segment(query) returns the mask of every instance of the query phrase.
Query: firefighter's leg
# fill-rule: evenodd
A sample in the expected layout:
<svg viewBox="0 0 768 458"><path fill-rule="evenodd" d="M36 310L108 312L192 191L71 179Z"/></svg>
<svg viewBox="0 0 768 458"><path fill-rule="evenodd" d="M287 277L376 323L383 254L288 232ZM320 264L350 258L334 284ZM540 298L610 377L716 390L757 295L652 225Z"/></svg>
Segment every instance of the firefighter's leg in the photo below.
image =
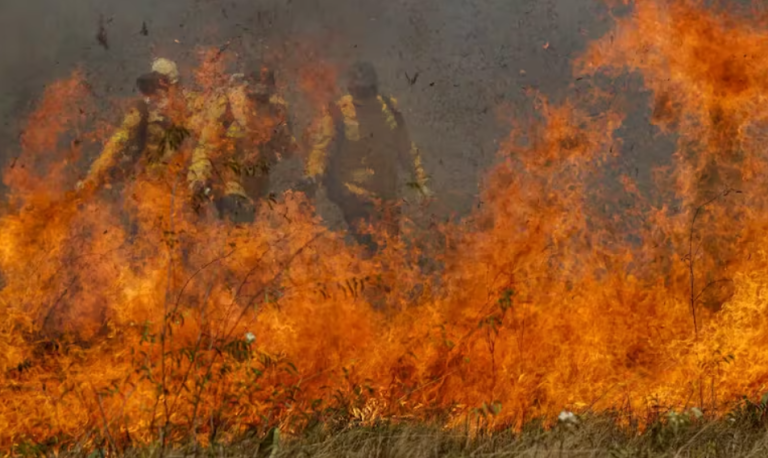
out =
<svg viewBox="0 0 768 458"><path fill-rule="evenodd" d="M372 255L376 253L378 249L378 245L371 234L367 233L365 229L369 223L375 222L376 209L372 203L351 194L346 194L336 202L339 207L348 226L350 235L362 246L365 248L368 255Z"/></svg>
<svg viewBox="0 0 768 458"><path fill-rule="evenodd" d="M349 228L349 233L364 250L365 257L371 257L377 253L379 247L373 236L365 230L370 223L376 223L376 209L373 203L359 198L353 195L346 195L339 205ZM363 295L368 304L376 310L382 310L386 308L389 289L386 273L382 271L375 275L366 286Z"/></svg>
<svg viewBox="0 0 768 458"><path fill-rule="evenodd" d="M249 198L238 193L228 193L217 200L217 208L221 217L237 224L250 223L254 222L255 218L255 209L254 204Z"/></svg>
<svg viewBox="0 0 768 458"><path fill-rule="evenodd" d="M388 256L384 256L382 260L379 284L378 288L374 290L376 294L369 298L371 305L378 310L390 310L397 304L402 292L400 290L398 282L398 273L396 268L390 265ZM402 213L398 200L392 199L383 201L380 207L376 207L378 216L377 221L386 239L387 245L393 242L400 236L400 224Z"/></svg>
<svg viewBox="0 0 768 458"><path fill-rule="evenodd" d="M264 202L265 200L269 199L270 179L269 175L265 174L260 174L256 173L242 178L242 182L245 193L251 198L254 203L254 211L258 212L260 207Z"/></svg>
<svg viewBox="0 0 768 458"><path fill-rule="evenodd" d="M402 210L399 204L396 200L390 200L383 203L382 214L382 220L383 228L388 238L395 238L399 236L400 232L400 225L402 214Z"/></svg>
<svg viewBox="0 0 768 458"><path fill-rule="evenodd" d="M336 200L349 227L349 231L358 244L364 247L367 256L373 256L380 248L373 235L362 229L372 222L374 229L383 230L387 236L397 236L399 213L394 206L386 205L382 208L370 201L351 194L346 194ZM386 310L393 301L392 291L395 285L395 272L387 267L385 262L380 271L366 287L364 295L368 303L376 310Z"/></svg>

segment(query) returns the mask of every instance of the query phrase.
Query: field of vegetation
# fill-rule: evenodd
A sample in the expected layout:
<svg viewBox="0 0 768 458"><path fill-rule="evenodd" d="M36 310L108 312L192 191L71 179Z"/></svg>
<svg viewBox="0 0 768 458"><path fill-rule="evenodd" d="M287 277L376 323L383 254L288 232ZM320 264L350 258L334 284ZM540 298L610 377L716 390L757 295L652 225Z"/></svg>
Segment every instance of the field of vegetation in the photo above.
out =
<svg viewBox="0 0 768 458"><path fill-rule="evenodd" d="M225 444L213 442L206 446L192 445L164 448L158 443L122 450L121 456L141 458L158 457L315 457L319 458L346 457L414 458L505 457L607 457L615 458L696 457L758 457L768 455L768 432L765 419L766 404L746 402L740 408L723 419L713 420L703 418L696 408L684 413L668 412L661 414L642 431L634 427L619 424L616 417L606 414L579 417L565 411L554 426L545 429L542 422L532 421L519 431L499 430L470 435L466 430L448 431L438 426L426 424L380 422L366 426L361 425L350 415L330 423L316 423L296 437L282 438L278 430L271 430L263 434L253 431ZM50 449L43 444L22 444L14 450L20 456L41 456L50 454ZM108 450L98 449L88 452L73 445L70 449L58 450L58 457L81 456L98 457L108 455Z"/></svg>

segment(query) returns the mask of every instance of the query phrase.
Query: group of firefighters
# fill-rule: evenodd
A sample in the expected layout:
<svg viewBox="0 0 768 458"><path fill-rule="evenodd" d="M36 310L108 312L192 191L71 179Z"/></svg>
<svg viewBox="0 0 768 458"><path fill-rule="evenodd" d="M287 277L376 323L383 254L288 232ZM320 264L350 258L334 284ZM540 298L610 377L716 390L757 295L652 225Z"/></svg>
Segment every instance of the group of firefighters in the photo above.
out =
<svg viewBox="0 0 768 458"><path fill-rule="evenodd" d="M223 79L219 87L199 93L182 85L177 65L171 60L160 58L153 61L151 70L137 79L136 86L143 97L132 106L77 188L100 189L111 177L123 182L139 173L162 174L175 159L181 145L188 137L193 143L191 159L184 165L193 206L198 212L212 204L218 217L237 223L253 222L259 202L269 194L271 169L280 161L295 156L300 147L292 131L286 102L278 94L274 71L265 69L249 74L235 74ZM377 72L369 62L358 62L348 72L347 94L325 107L315 126L307 150L304 174L296 179L295 187L311 196L322 186L330 200L339 207L354 237L370 251L378 246L362 228L361 223L381 223L390 235L398 232L400 213L397 196L399 168L409 169L422 196L431 196L418 148L411 141L395 99L379 94Z"/></svg>

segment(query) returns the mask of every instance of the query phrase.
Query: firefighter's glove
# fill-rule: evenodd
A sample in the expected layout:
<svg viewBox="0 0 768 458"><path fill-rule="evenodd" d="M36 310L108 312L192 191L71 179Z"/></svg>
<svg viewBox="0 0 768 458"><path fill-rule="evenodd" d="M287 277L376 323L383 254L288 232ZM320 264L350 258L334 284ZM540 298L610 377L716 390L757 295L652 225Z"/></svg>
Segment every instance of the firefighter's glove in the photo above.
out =
<svg viewBox="0 0 768 458"><path fill-rule="evenodd" d="M255 219L255 206L252 200L239 194L227 194L216 201L217 208L222 219L227 219L236 224L247 223L252 223Z"/></svg>

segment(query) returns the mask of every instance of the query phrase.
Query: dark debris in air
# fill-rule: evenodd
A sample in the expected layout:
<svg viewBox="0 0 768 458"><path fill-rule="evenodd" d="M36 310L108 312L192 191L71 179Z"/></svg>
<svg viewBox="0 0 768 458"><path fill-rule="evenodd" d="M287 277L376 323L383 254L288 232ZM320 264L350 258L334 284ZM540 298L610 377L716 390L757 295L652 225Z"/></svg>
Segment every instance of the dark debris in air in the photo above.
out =
<svg viewBox="0 0 768 458"><path fill-rule="evenodd" d="M415 85L417 81L419 76L419 72L417 71L412 78L407 72L405 72L405 76L408 81L409 85L413 86L414 85Z"/></svg>
<svg viewBox="0 0 768 458"><path fill-rule="evenodd" d="M105 50L109 50L109 45L107 33L106 26L111 20L111 19L105 23L103 16L100 16L99 21L99 25L98 32L96 38L98 42Z"/></svg>

